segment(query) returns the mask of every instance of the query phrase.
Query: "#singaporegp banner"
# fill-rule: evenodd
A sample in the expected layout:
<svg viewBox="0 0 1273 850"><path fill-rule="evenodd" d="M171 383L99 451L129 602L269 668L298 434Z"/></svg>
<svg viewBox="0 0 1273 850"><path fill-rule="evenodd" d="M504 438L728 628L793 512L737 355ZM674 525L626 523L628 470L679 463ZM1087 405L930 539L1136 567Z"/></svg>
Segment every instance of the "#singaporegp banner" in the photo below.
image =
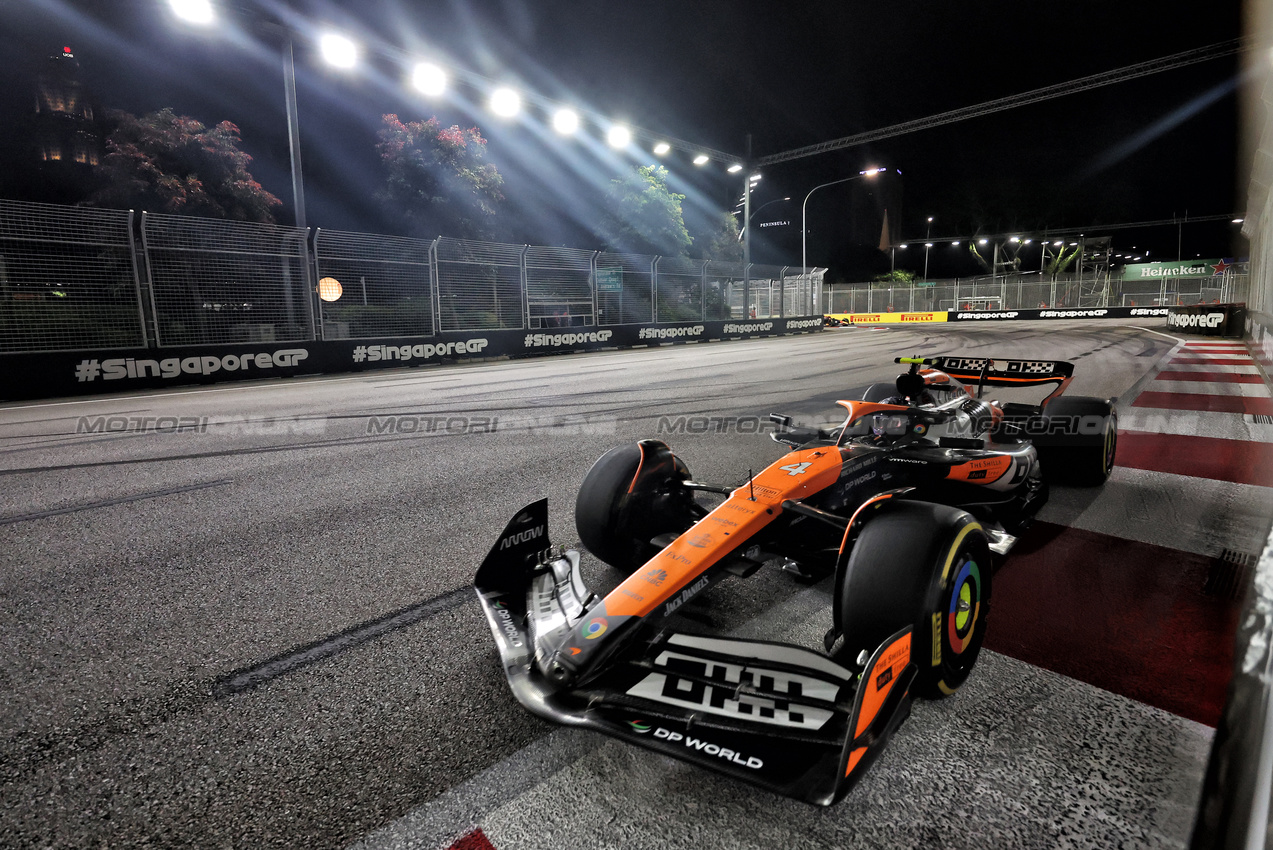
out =
<svg viewBox="0 0 1273 850"><path fill-rule="evenodd" d="M516 357L685 342L782 336L822 331L825 322L821 315L652 325L583 326L524 330L486 330L444 333L429 337L212 344L160 348L98 349L0 355L0 398L5 401L172 387L182 385L340 373L498 357Z"/></svg>

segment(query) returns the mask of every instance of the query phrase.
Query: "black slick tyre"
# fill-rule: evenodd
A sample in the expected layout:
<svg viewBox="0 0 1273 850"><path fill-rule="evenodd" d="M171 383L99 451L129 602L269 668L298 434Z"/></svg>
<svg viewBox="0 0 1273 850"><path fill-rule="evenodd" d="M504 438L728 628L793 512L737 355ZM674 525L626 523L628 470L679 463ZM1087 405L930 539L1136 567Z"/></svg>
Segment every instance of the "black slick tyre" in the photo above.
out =
<svg viewBox="0 0 1273 850"><path fill-rule="evenodd" d="M647 440L618 447L601 456L587 472L578 492L575 509L576 530L584 547L595 556L619 570L631 573L659 551L650 541L661 534L684 532L703 512L687 490L678 485L689 477L688 469L662 442Z"/></svg>
<svg viewBox="0 0 1273 850"><path fill-rule="evenodd" d="M1108 479L1115 465L1117 445L1117 413L1109 401L1095 398L1062 396L1051 401L1044 410L1041 426L1032 440L1038 452L1044 476L1053 483L1081 486L1099 486Z"/></svg>
<svg viewBox="0 0 1273 850"><path fill-rule="evenodd" d="M972 515L952 507L923 502L891 502L869 520L856 541L836 590L836 625L843 635L843 660L850 661L862 651L872 652L886 639L904 626L912 626L912 659L919 669L911 691L923 698L938 698L954 693L972 671L984 641L990 601L991 565L988 537Z"/></svg>

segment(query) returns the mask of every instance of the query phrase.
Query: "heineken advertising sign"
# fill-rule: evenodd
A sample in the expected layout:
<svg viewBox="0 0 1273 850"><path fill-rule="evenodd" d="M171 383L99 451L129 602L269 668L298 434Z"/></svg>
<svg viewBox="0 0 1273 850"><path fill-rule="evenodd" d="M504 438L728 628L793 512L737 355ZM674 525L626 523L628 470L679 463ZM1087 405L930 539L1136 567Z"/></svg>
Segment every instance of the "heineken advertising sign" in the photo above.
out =
<svg viewBox="0 0 1273 850"><path fill-rule="evenodd" d="M1198 259L1193 261L1173 262L1160 262L1125 265L1123 271L1123 281L1156 280L1166 278L1197 278L1218 276L1234 265L1233 259Z"/></svg>

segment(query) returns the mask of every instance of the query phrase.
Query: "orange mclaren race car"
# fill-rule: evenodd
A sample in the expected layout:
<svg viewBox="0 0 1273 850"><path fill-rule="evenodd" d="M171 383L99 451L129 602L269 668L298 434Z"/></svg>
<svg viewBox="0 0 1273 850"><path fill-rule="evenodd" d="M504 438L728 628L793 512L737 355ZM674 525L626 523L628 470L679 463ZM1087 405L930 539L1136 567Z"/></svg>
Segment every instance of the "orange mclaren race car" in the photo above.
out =
<svg viewBox="0 0 1273 850"><path fill-rule="evenodd" d="M1111 400L1062 396L1074 367L1068 362L936 357L897 359L911 366L894 384L872 384L861 401L840 401L848 415L836 429L797 429L782 415L772 436L792 451L735 487L694 482L685 464L663 442L648 440L614 449L594 463L577 494L576 528L586 550L628 576L603 598L589 591L579 575L580 553L550 546L546 499L527 506L508 524L476 574L475 583L514 695L530 712L560 723L594 729L815 804L832 804L853 786L908 714L912 697L936 698L953 693L967 678L982 647L989 609L992 559L1007 552L1046 498L1050 480L1097 485L1107 479L1114 461L1117 423ZM778 560L804 578L835 576L832 615L823 653L798 646L687 633L664 621L724 576L748 576L766 562ZM1053 386L1041 404L997 403L981 398L986 387Z"/></svg>

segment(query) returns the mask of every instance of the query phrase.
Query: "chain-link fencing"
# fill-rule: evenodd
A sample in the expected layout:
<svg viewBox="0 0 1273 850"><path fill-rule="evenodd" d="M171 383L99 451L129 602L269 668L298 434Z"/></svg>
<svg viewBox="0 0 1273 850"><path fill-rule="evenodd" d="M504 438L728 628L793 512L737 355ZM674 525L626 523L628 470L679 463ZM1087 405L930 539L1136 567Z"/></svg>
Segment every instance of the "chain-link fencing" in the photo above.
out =
<svg viewBox="0 0 1273 850"><path fill-rule="evenodd" d="M322 229L312 231L285 226L11 202L0 204L0 351L18 351L427 336L445 332L684 322L816 314L825 269L786 268L584 250L439 238L433 241Z"/></svg>
<svg viewBox="0 0 1273 850"><path fill-rule="evenodd" d="M217 343L295 341L313 338L315 324L306 230L292 227L143 213L141 231L159 346Z"/></svg>
<svg viewBox="0 0 1273 850"><path fill-rule="evenodd" d="M365 338L427 335L435 332L435 311L431 278L430 241L319 229L315 234L314 253L323 339Z"/></svg>
<svg viewBox="0 0 1273 850"><path fill-rule="evenodd" d="M1044 308L1095 308L1111 306L1186 306L1204 303L1246 302L1249 289L1248 274L1227 269L1212 277L1190 278L1163 278L1150 281L1094 280L1071 276L1045 277L1020 275L933 281L898 285L885 282L868 282L825 284L823 297L829 313L847 313L1012 310Z"/></svg>
<svg viewBox="0 0 1273 850"><path fill-rule="evenodd" d="M146 346L137 259L132 235L134 218L130 211L102 210L0 200L0 352L65 350L86 347Z"/></svg>

